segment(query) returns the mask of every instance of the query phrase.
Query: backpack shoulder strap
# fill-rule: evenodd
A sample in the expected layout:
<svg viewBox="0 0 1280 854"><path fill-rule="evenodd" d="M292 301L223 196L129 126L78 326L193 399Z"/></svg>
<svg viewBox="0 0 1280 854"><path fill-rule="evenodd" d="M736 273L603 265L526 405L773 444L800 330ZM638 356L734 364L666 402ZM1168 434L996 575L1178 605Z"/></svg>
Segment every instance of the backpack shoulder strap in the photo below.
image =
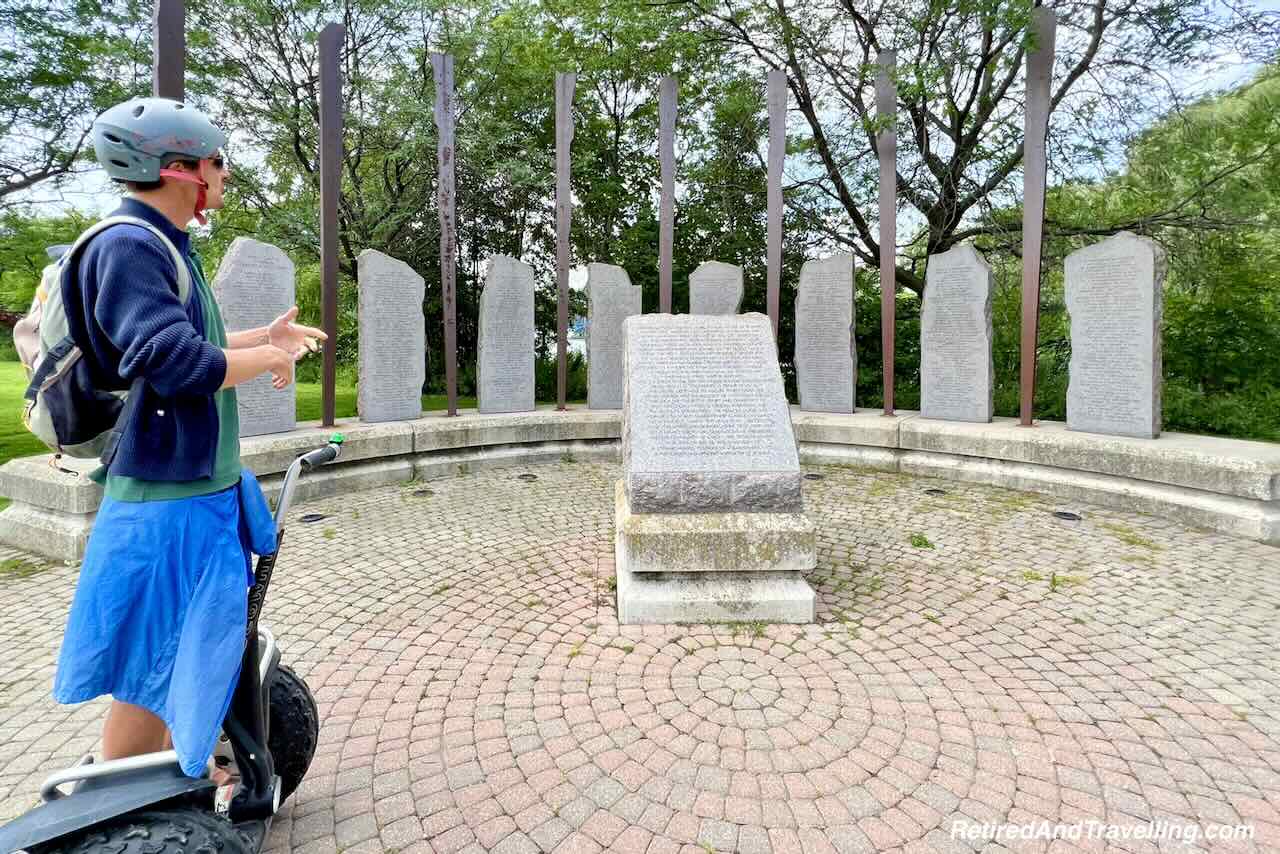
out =
<svg viewBox="0 0 1280 854"><path fill-rule="evenodd" d="M62 257L59 262L64 270L70 268L73 259L82 251L89 240L106 229L119 224L129 224L144 228L158 238L168 251L175 266L180 301L184 306L190 300L192 288L191 276L186 261L177 248L159 228L141 218L121 215L108 217L93 224L78 237L72 246Z"/></svg>

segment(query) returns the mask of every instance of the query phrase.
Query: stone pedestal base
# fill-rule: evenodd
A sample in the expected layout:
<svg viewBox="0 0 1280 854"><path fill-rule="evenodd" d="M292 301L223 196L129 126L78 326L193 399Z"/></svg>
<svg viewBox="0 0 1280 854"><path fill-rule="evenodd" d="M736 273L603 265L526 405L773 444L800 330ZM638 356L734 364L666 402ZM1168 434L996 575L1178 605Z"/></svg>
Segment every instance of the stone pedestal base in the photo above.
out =
<svg viewBox="0 0 1280 854"><path fill-rule="evenodd" d="M809 623L815 619L815 594L801 575L816 566L816 533L812 523L801 513L632 514L622 483L616 487L615 522L615 556L619 618L621 624L751 621L778 623Z"/></svg>

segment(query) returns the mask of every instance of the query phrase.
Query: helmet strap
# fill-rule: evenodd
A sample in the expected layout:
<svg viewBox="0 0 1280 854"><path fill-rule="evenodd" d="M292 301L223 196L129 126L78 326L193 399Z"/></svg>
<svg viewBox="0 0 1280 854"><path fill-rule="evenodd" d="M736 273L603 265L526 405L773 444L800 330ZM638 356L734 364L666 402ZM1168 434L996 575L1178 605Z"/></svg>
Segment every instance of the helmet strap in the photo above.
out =
<svg viewBox="0 0 1280 854"><path fill-rule="evenodd" d="M159 172L160 176L195 184L198 186L194 209L194 217L201 226L207 223L207 218L204 214L207 196L208 183L202 178L187 172L167 168L163 168Z"/></svg>

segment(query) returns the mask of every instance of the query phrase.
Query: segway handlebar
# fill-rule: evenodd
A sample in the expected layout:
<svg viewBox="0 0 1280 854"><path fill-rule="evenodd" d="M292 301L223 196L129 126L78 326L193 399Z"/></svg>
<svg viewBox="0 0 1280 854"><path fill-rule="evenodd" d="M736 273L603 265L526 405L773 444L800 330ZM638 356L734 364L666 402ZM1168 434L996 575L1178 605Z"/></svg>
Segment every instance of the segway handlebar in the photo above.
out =
<svg viewBox="0 0 1280 854"><path fill-rule="evenodd" d="M296 458L290 466L285 475L276 509L275 518L277 531L281 531L287 513L291 506L298 478L303 470L309 471L334 461L340 454L344 436L334 433L326 446L311 451Z"/></svg>
<svg viewBox="0 0 1280 854"><path fill-rule="evenodd" d="M341 449L341 437L337 436L337 441L332 441L324 447L311 451L300 458L302 468L306 470L326 464L336 459Z"/></svg>

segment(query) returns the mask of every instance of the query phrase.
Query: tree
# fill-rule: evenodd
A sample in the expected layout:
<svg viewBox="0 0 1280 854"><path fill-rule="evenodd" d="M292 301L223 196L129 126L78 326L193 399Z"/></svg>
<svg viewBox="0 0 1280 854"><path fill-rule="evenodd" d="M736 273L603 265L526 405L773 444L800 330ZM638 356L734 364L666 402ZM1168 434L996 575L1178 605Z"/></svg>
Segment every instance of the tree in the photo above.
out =
<svg viewBox="0 0 1280 854"><path fill-rule="evenodd" d="M92 0L0 0L0 209L18 204L36 186L59 188L81 168L93 119L100 111L135 94L145 94L150 82L149 58L143 56L133 38L148 17L136 1L115 4Z"/></svg>
<svg viewBox="0 0 1280 854"><path fill-rule="evenodd" d="M994 223L975 220L1019 196L1016 179L1022 160L1022 101L1031 3L1027 0L959 0L942 4L925 0L749 0L683 0L695 19L720 48L761 66L786 69L791 97L807 128L803 155L788 170L802 179L792 204L823 212L823 229L831 240L850 249L868 265L878 266L879 244L870 216L876 191L874 88L875 58L882 49L897 48L901 152L895 185L907 210L901 222L915 232L901 249L896 282L920 294L924 288L923 266L928 254L941 252L967 238L993 233ZM1053 6L1058 20L1057 59L1052 90L1051 147L1054 172L1065 178L1095 174L1107 155L1143 124L1181 103L1169 77L1175 69L1194 66L1231 49L1253 56L1273 49L1276 24L1261 13L1195 0L1067 0Z"/></svg>

